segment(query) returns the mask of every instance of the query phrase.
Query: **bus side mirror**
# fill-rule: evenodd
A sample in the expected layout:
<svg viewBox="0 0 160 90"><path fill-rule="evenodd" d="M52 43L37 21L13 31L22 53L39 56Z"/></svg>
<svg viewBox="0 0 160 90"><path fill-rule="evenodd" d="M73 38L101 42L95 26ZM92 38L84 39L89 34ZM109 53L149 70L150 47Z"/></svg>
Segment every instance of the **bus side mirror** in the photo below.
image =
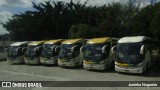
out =
<svg viewBox="0 0 160 90"><path fill-rule="evenodd" d="M140 54L144 54L144 51L145 47L146 46L142 45L140 50Z"/></svg>
<svg viewBox="0 0 160 90"><path fill-rule="evenodd" d="M80 53L82 53L84 51L84 47L83 45L80 49Z"/></svg>
<svg viewBox="0 0 160 90"><path fill-rule="evenodd" d="M38 49L38 51L41 51L42 50L42 46L39 46Z"/></svg>
<svg viewBox="0 0 160 90"><path fill-rule="evenodd" d="M102 52L102 53L106 53L106 49L107 45L105 45L104 47L103 45Z"/></svg>
<svg viewBox="0 0 160 90"><path fill-rule="evenodd" d="M4 52L8 52L9 50L9 48L5 48L4 51Z"/></svg>
<svg viewBox="0 0 160 90"><path fill-rule="evenodd" d="M22 52L25 52L27 48L25 46L23 49L22 47Z"/></svg>
<svg viewBox="0 0 160 90"><path fill-rule="evenodd" d="M33 49L34 52L38 51L37 50L37 47Z"/></svg>
<svg viewBox="0 0 160 90"><path fill-rule="evenodd" d="M52 46L51 49L51 51L54 51L55 46Z"/></svg>
<svg viewBox="0 0 160 90"><path fill-rule="evenodd" d="M77 45L76 45L71 48L71 52L74 52L75 48L79 46Z"/></svg>
<svg viewBox="0 0 160 90"><path fill-rule="evenodd" d="M111 54L114 54L116 50L115 51L116 46L113 46L111 49Z"/></svg>
<svg viewBox="0 0 160 90"><path fill-rule="evenodd" d="M60 50L60 47L58 45L55 49L55 51L57 54Z"/></svg>
<svg viewBox="0 0 160 90"><path fill-rule="evenodd" d="M34 50L34 52L39 51L40 48L38 47L37 46Z"/></svg>
<svg viewBox="0 0 160 90"><path fill-rule="evenodd" d="M20 48L19 46L16 50L16 52L18 52Z"/></svg>

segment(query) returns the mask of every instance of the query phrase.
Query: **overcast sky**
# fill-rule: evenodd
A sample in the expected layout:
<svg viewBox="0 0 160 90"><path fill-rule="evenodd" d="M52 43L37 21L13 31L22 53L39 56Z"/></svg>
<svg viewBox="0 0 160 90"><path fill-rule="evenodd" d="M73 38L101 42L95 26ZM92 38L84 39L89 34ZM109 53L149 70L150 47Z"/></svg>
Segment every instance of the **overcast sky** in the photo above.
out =
<svg viewBox="0 0 160 90"><path fill-rule="evenodd" d="M13 14L17 14L21 12L23 12L27 10L33 10L32 6L32 2L38 3L40 2L49 1L47 0L0 0L0 24L1 22L5 23L9 18L10 20ZM88 5L97 5L97 6L106 4L116 2L126 3L129 0L89 0L87 4ZM7 33L7 31L3 28L1 24L0 25L0 35ZM145 1L144 5L145 3L145 5L150 4L150 0L136 0L139 1ZM87 0L74 0L72 1L77 2L81 1L79 2L83 3ZM61 1L68 2L71 0L49 0L52 1Z"/></svg>

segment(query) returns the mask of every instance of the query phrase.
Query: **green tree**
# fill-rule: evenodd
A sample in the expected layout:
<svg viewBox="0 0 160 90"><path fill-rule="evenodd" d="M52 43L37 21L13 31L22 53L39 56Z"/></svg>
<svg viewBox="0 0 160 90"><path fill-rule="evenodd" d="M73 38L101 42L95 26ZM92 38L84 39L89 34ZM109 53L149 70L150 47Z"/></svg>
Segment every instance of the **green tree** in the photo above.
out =
<svg viewBox="0 0 160 90"><path fill-rule="evenodd" d="M160 12L159 10L153 19L151 23L151 25L150 30L156 39L160 40Z"/></svg>
<svg viewBox="0 0 160 90"><path fill-rule="evenodd" d="M87 24L78 24L76 25L72 25L70 30L69 31L69 37L72 38L93 38L98 36L99 32L98 28L92 26Z"/></svg>
<svg viewBox="0 0 160 90"><path fill-rule="evenodd" d="M109 4L107 8L106 6L105 16L104 16L102 21L99 26L101 32L101 36L104 37L104 36L113 37L119 37L119 33L121 30L120 26L121 28L121 23L120 16L122 13L122 5L119 3L112 3L114 4Z"/></svg>

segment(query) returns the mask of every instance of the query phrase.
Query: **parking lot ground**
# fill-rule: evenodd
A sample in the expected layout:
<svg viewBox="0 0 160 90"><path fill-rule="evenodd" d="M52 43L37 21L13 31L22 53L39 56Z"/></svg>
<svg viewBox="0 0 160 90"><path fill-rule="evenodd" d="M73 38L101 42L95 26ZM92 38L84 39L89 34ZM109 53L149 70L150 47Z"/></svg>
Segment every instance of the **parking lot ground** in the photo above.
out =
<svg viewBox="0 0 160 90"><path fill-rule="evenodd" d="M112 69L104 71L88 71L82 68L83 67L69 68L65 68L59 67L55 65L51 66L52 65L27 65L23 64L19 65L10 65L5 61L0 61L0 70L3 71L15 72L19 73L28 74L36 75L47 76L53 77L66 78L72 81L106 81L160 81L160 69L159 64L157 64L148 70L148 71L141 75L137 74L126 74L124 73L120 74L116 72Z"/></svg>
<svg viewBox="0 0 160 90"><path fill-rule="evenodd" d="M114 71L114 69L111 69L103 71L88 71L82 68L83 67L69 68L65 68L59 67L55 65L28 65L24 64L16 65L9 65L5 59L1 59L3 60L0 60L0 81L160 81L160 62L158 62L146 72L145 73L141 75L137 74L128 74L122 73L120 74ZM50 87L45 87L41 88L0 88L0 90L42 90L84 90L120 90L124 89L129 90L153 90L160 90L160 88L156 87L153 88L149 87L131 87L133 88L127 87Z"/></svg>

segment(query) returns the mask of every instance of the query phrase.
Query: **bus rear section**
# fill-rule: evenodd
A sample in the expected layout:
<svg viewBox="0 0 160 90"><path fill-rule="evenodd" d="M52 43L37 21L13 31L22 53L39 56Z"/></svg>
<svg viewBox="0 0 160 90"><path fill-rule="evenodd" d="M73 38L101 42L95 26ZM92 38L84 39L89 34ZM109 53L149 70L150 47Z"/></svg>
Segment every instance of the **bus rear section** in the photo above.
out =
<svg viewBox="0 0 160 90"><path fill-rule="evenodd" d="M27 46L29 42L25 41L23 42L17 42L10 45L9 48L7 48L6 52L7 50L7 62L10 64L17 64L24 63L24 56L26 49Z"/></svg>
<svg viewBox="0 0 160 90"><path fill-rule="evenodd" d="M64 67L70 67L81 66L82 64L83 54L80 50L83 45L84 45L85 41L84 39L71 39L63 41L61 45L61 49L59 55L58 61L58 65Z"/></svg>
<svg viewBox="0 0 160 90"><path fill-rule="evenodd" d="M110 52L113 45L115 45L118 39L114 38L106 37L104 38L97 38L91 39L88 41L87 42L84 47L84 52L83 67L88 70L92 69L93 70L104 70L110 68L113 64L112 65L113 61L113 56L111 52Z"/></svg>
<svg viewBox="0 0 160 90"><path fill-rule="evenodd" d="M119 40L115 48L116 52L115 69L117 72L132 73L138 73L142 74L143 73L149 68L153 65L155 64L158 54L159 50L158 46L159 44L154 40L148 37L144 36L134 36L132 37L124 37Z"/></svg>
<svg viewBox="0 0 160 90"><path fill-rule="evenodd" d="M25 56L25 63L28 64L40 64L40 58L41 54L42 46L45 41L36 41L28 44Z"/></svg>
<svg viewBox="0 0 160 90"><path fill-rule="evenodd" d="M60 49L60 47L61 43L65 40L61 39L57 39L59 40L50 40L44 43L42 49L41 57L40 58L40 62L43 64L58 64L58 60Z"/></svg>

